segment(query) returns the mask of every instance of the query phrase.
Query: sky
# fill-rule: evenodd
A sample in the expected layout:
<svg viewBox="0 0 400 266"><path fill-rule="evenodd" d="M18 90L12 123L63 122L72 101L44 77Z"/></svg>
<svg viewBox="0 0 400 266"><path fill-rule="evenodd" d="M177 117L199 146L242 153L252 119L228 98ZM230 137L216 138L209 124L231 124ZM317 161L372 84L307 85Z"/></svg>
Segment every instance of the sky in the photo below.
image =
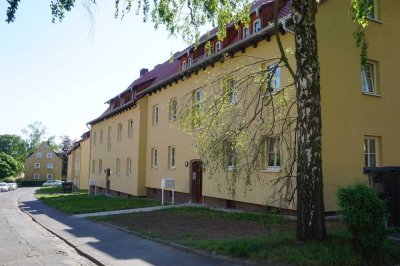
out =
<svg viewBox="0 0 400 266"><path fill-rule="evenodd" d="M187 45L180 39L169 38L167 32L161 28L155 30L151 22L143 23L142 18L133 12L125 16L123 20L114 18L114 0L98 0L96 5L92 10L95 17L90 21L88 12L80 1L72 11L66 14L65 19L60 23L52 24L51 19L50 0L33 1L21 0L14 23L9 24L5 23L7 3L0 0L0 134L13 134L22 135L21 130L37 120L46 125L49 135L55 135L57 139L62 135L67 135L76 140L88 129L86 123L100 115L107 108L106 101L124 90L138 77L141 68L151 69L156 65L169 59L171 54L184 49Z"/></svg>

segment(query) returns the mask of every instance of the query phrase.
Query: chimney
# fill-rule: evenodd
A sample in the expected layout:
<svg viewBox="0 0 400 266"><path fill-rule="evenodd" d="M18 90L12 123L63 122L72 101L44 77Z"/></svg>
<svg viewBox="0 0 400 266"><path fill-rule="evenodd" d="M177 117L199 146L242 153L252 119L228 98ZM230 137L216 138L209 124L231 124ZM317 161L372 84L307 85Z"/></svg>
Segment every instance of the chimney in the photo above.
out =
<svg viewBox="0 0 400 266"><path fill-rule="evenodd" d="M141 77L148 72L148 69L146 68L142 68L140 71L140 77Z"/></svg>

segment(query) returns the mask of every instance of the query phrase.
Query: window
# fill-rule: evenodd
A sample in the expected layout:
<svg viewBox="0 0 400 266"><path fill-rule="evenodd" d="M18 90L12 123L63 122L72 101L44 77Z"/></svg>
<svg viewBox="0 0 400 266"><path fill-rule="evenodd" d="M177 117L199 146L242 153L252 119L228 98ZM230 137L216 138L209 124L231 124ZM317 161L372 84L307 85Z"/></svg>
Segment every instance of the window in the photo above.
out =
<svg viewBox="0 0 400 266"><path fill-rule="evenodd" d="M129 120L128 121L128 137L131 138L133 137L133 120L131 119Z"/></svg>
<svg viewBox="0 0 400 266"><path fill-rule="evenodd" d="M188 66L189 68L192 64L192 59L190 56L188 59Z"/></svg>
<svg viewBox="0 0 400 266"><path fill-rule="evenodd" d="M377 19L377 5L376 0L368 0L366 1L368 4L372 4L372 6L368 13L367 14L367 18L372 19Z"/></svg>
<svg viewBox="0 0 400 266"><path fill-rule="evenodd" d="M177 99L175 98L169 100L169 120L172 121L176 120L177 114Z"/></svg>
<svg viewBox="0 0 400 266"><path fill-rule="evenodd" d="M122 137L122 123L118 123L117 132L117 140L120 141L121 141Z"/></svg>
<svg viewBox="0 0 400 266"><path fill-rule="evenodd" d="M53 153L47 153L47 158L49 159L53 158Z"/></svg>
<svg viewBox="0 0 400 266"><path fill-rule="evenodd" d="M168 165L169 169L175 169L176 167L176 150L175 146L169 146L168 149Z"/></svg>
<svg viewBox="0 0 400 266"><path fill-rule="evenodd" d="M187 68L187 61L185 60L183 61L182 62L182 70L183 70Z"/></svg>
<svg viewBox="0 0 400 266"><path fill-rule="evenodd" d="M194 113L193 122L194 128L200 128L201 126L201 121L204 97L204 93L203 90L196 90L194 93Z"/></svg>
<svg viewBox="0 0 400 266"><path fill-rule="evenodd" d="M278 137L265 137L264 142L264 149L265 149L264 153L265 163L265 167L267 171L279 171L280 169L281 162L280 147L280 138Z"/></svg>
<svg viewBox="0 0 400 266"><path fill-rule="evenodd" d="M253 33L256 33L260 31L261 29L261 23L260 19L258 19L254 21L253 24Z"/></svg>
<svg viewBox="0 0 400 266"><path fill-rule="evenodd" d="M227 169L228 171L232 171L234 170L237 159L237 154L236 149L233 142L227 142L226 145L226 163Z"/></svg>
<svg viewBox="0 0 400 266"><path fill-rule="evenodd" d="M103 131L101 128L100 133L100 141L99 139L100 144L103 144Z"/></svg>
<svg viewBox="0 0 400 266"><path fill-rule="evenodd" d="M235 104L237 101L237 89L236 82L235 80L231 78L232 79L228 79L226 85L226 95L228 103L229 104Z"/></svg>
<svg viewBox="0 0 400 266"><path fill-rule="evenodd" d="M47 174L47 179L53 179L53 175L51 174Z"/></svg>
<svg viewBox="0 0 400 266"><path fill-rule="evenodd" d="M94 132L93 137L93 145L96 145L97 139L97 132Z"/></svg>
<svg viewBox="0 0 400 266"><path fill-rule="evenodd" d="M42 158L42 153L36 153L35 157L38 158Z"/></svg>
<svg viewBox="0 0 400 266"><path fill-rule="evenodd" d="M53 163L48 163L47 166L48 169L53 169Z"/></svg>
<svg viewBox="0 0 400 266"><path fill-rule="evenodd" d="M117 158L116 161L116 176L119 176L120 175L121 163L119 158Z"/></svg>
<svg viewBox="0 0 400 266"><path fill-rule="evenodd" d="M98 174L101 175L102 173L102 159L99 159L98 168Z"/></svg>
<svg viewBox="0 0 400 266"><path fill-rule="evenodd" d="M215 43L215 53L218 53L222 48L222 43L223 42L219 41Z"/></svg>
<svg viewBox="0 0 400 266"><path fill-rule="evenodd" d="M92 174L96 173L95 172L96 167L95 166L95 160L93 160L92 163Z"/></svg>
<svg viewBox="0 0 400 266"><path fill-rule="evenodd" d="M40 169L40 163L35 163L35 169Z"/></svg>
<svg viewBox="0 0 400 266"><path fill-rule="evenodd" d="M159 122L159 107L158 105L154 105L153 108L153 114L152 121L153 125L157 125Z"/></svg>
<svg viewBox="0 0 400 266"><path fill-rule="evenodd" d="M374 137L365 137L364 140L364 148L365 166L368 167L375 167L379 165L378 156L378 138Z"/></svg>
<svg viewBox="0 0 400 266"><path fill-rule="evenodd" d="M362 84L362 90L364 93L371 94L377 94L376 83L376 64L373 63L369 61L364 66L362 70L362 76L361 74Z"/></svg>
<svg viewBox="0 0 400 266"><path fill-rule="evenodd" d="M244 26L242 29L242 38L244 39L248 37L249 37L249 32L250 34L249 29L249 27L248 26Z"/></svg>
<svg viewBox="0 0 400 266"><path fill-rule="evenodd" d="M132 160L131 158L127 158L126 161L126 174L127 176L131 176L132 174Z"/></svg>
<svg viewBox="0 0 400 266"><path fill-rule="evenodd" d="M108 135L107 146L107 150L110 151L111 151L111 143L112 135L111 137L112 131L112 127L110 127L112 126L108 127Z"/></svg>
<svg viewBox="0 0 400 266"><path fill-rule="evenodd" d="M156 148L152 148L151 151L151 168L152 168L156 169L158 166L158 149Z"/></svg>
<svg viewBox="0 0 400 266"><path fill-rule="evenodd" d="M267 86L267 91L273 93L275 93L279 91L280 89L280 68L278 64L272 64L267 67L267 82L266 80Z"/></svg>
<svg viewBox="0 0 400 266"><path fill-rule="evenodd" d="M39 179L40 178L40 174L34 174L33 180L34 179Z"/></svg>

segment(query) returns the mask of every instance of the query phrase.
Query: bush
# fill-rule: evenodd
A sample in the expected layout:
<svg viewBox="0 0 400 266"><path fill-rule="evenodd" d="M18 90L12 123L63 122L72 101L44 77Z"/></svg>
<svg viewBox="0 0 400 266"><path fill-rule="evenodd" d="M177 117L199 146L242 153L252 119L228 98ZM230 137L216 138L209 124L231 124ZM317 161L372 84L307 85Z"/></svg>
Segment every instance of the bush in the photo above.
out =
<svg viewBox="0 0 400 266"><path fill-rule="evenodd" d="M359 183L345 188L340 188L337 193L338 204L341 209L344 222L347 223L352 234L352 242L354 250L360 254L361 254L365 261L374 265L380 265L382 261L382 253L386 236L385 229L385 225L387 218L387 213L385 204L379 197L375 191L364 184Z"/></svg>
<svg viewBox="0 0 400 266"><path fill-rule="evenodd" d="M18 188L19 187L41 187L45 181L46 180L29 180L17 179Z"/></svg>

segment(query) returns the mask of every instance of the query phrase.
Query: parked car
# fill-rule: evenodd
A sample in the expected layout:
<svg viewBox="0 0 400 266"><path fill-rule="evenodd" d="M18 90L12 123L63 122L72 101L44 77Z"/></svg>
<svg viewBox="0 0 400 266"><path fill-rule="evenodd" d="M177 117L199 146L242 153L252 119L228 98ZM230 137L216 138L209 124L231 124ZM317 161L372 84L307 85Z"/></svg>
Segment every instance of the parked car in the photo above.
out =
<svg viewBox="0 0 400 266"><path fill-rule="evenodd" d="M17 188L17 184L15 183L6 183L9 188L9 191L14 190L18 189Z"/></svg>
<svg viewBox="0 0 400 266"><path fill-rule="evenodd" d="M51 187L58 186L58 181L54 180L46 180L48 181L44 182L42 186L45 187Z"/></svg>
<svg viewBox="0 0 400 266"><path fill-rule="evenodd" d="M7 183L1 182L0 185L0 192L5 192L9 191L9 187L8 187Z"/></svg>

